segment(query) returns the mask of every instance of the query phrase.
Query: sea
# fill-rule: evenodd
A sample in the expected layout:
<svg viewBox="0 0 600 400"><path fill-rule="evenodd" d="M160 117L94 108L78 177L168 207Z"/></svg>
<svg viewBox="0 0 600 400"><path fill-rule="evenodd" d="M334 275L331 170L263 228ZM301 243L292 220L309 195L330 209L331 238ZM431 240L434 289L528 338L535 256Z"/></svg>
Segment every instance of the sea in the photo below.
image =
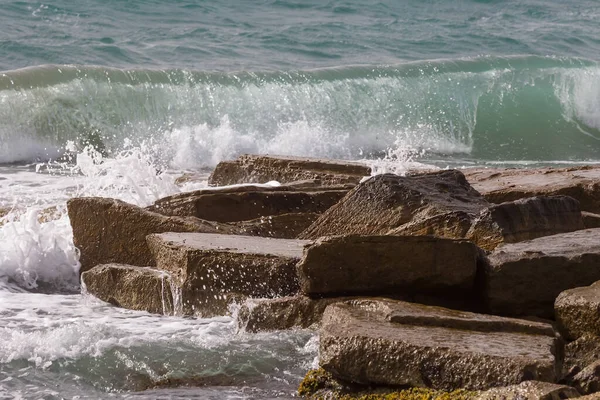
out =
<svg viewBox="0 0 600 400"><path fill-rule="evenodd" d="M600 163L600 7L597 0L274 0L53 0L49 2L3 0L0 9L0 399L256 399L293 398L304 373L318 364L318 334L309 330L249 334L237 322L235 305L229 316L207 319L160 316L113 307L85 293L78 280L79 258L66 212L66 200L78 196L113 197L145 207L165 195L207 187L206 179L176 185L175 179L188 171L207 175L218 162L246 153L305 156L358 160L374 165L374 171L402 173L417 168L569 166ZM173 387L163 383L194 383L193 387Z"/></svg>

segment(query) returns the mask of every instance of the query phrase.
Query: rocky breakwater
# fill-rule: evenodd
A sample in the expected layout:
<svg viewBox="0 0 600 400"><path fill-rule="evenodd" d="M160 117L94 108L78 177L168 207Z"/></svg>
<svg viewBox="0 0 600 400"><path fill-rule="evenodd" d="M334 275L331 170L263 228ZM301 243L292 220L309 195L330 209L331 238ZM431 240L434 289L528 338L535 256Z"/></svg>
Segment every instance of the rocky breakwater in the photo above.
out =
<svg viewBox="0 0 600 400"><path fill-rule="evenodd" d="M146 209L107 199L73 199L68 204L76 242L82 252L83 280L89 292L115 305L157 312L208 316L226 314L231 301L242 303L239 325L249 331L310 327L320 330L320 371L308 374L301 391L302 396L322 398L393 392L398 396L420 393L427 398L538 399L569 398L596 391L593 378L600 369L589 365L595 350L592 339L597 333L580 319L593 320L593 300L585 312L564 306L567 314L581 322L567 323L570 317L556 316L566 340L578 339L566 345L551 323L531 320L530 315L554 318L554 301L562 291L600 281L597 259L600 230L585 229L578 199L556 192L540 193L498 204L490 203L490 196L482 196L460 171L451 170L405 176L382 174L359 182L369 169L343 162L246 156L215 169L212 182L236 184L245 179L260 183L278 179L287 184L277 187L259 185L209 189L169 197ZM401 387L414 387L403 394L397 390ZM265 228L264 220L278 221ZM517 314L525 319L506 318Z"/></svg>

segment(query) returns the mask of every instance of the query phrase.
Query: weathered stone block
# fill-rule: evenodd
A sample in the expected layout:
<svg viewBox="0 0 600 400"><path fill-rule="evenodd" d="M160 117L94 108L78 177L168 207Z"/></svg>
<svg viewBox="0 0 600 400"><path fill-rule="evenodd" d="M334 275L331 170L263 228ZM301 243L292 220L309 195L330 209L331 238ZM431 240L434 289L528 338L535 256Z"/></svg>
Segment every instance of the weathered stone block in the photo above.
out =
<svg viewBox="0 0 600 400"><path fill-rule="evenodd" d="M575 340L586 334L600 336L600 280L589 286L573 288L560 293L555 302L555 316L560 329L564 336L571 340Z"/></svg>
<svg viewBox="0 0 600 400"><path fill-rule="evenodd" d="M400 302L370 300L331 304L326 308L321 325L320 336L320 366L340 380L361 384L397 386L406 385L448 390L460 388L479 390L516 384L528 380L555 382L558 378L561 365L561 350L555 347L562 345L554 335L532 333L530 325L519 331L523 323L509 319L502 319L502 325L511 329L495 330L499 321L494 321L494 317L486 316L479 321L478 315L461 313L454 321L444 319L442 313L453 315L451 309L439 313L436 308L432 312L438 316L430 319L430 325L411 325L420 322L407 319L399 319L395 322L389 321L392 315L406 313L403 309L421 307L421 314L428 314L428 307ZM548 327L537 332L550 332Z"/></svg>

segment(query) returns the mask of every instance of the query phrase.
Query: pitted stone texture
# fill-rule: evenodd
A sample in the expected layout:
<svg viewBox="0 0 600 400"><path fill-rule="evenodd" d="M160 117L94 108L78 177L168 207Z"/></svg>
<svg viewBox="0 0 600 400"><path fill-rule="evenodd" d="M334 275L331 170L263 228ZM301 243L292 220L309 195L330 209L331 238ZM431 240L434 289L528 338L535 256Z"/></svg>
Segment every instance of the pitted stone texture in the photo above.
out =
<svg viewBox="0 0 600 400"><path fill-rule="evenodd" d="M572 387L545 382L535 381L526 381L516 385L505 387L491 389L476 397L476 400L561 400L571 398L577 398L581 395Z"/></svg>
<svg viewBox="0 0 600 400"><path fill-rule="evenodd" d="M219 163L209 178L209 184L219 186L246 183L265 183L271 181L276 181L283 183L305 180L319 180L322 185L341 184L357 184L363 177L371 175L371 168L361 163L338 160L329 160L314 158L291 157L287 156L251 155L245 154L232 161L224 161Z"/></svg>
<svg viewBox="0 0 600 400"><path fill-rule="evenodd" d="M487 200L493 203L500 203L540 195L564 195L572 197L578 200L582 210L600 214L600 166L583 166L570 168L504 169L468 169L462 170L472 186L485 196Z"/></svg>
<svg viewBox="0 0 600 400"><path fill-rule="evenodd" d="M526 380L557 381L561 360L555 358L554 354L561 354L559 341L553 336L511 331L498 331L486 328L486 320L494 327L493 317L488 317L471 325L465 325L468 319L477 320L477 314L460 318L456 329L449 321L424 326L405 323L394 323L389 320L395 309L406 307L406 303L390 301L376 301L370 300L331 304L326 308L321 325L320 336L320 366L342 381L368 385L417 386L448 390L460 388L479 390L516 384ZM507 326L516 327L521 322L506 322ZM421 306L423 315L427 313L427 306ZM438 314L439 321L445 320Z"/></svg>
<svg viewBox="0 0 600 400"><path fill-rule="evenodd" d="M586 334L600 336L600 280L589 286L575 288L564 291L557 298L555 302L555 316L559 327L564 336L568 339L575 340Z"/></svg>
<svg viewBox="0 0 600 400"><path fill-rule="evenodd" d="M229 223L256 219L262 217L293 213L322 213L340 200L350 190L343 188L334 188L330 189L322 188L299 191L287 186L270 187L250 186L237 186L237 187L218 189L204 189L192 192L178 194L160 199L147 209L169 216L192 216L206 220Z"/></svg>
<svg viewBox="0 0 600 400"><path fill-rule="evenodd" d="M88 292L99 299L119 307L135 310L147 311L151 313L172 315L174 312L172 290L169 274L163 271L150 268L118 264L110 264L106 265L99 265L83 273L81 277L83 284Z"/></svg>
<svg viewBox="0 0 600 400"><path fill-rule="evenodd" d="M427 236L371 236L352 235L322 238L307 247L301 260L298 265L298 274L303 293L312 297L351 294L355 295L366 294L397 294L403 291L428 291L449 290L462 291L471 289L474 282L477 259L479 251L475 245L465 240L446 239Z"/></svg>
<svg viewBox="0 0 600 400"><path fill-rule="evenodd" d="M239 229L240 234L252 236L256 236L287 239L294 239L298 237L300 233L313 223L319 216L319 214L313 213L292 213L279 215L263 217L252 220L230 223Z"/></svg>
<svg viewBox="0 0 600 400"><path fill-rule="evenodd" d="M68 213L73 232L74 245L80 250L81 273L99 264L119 263L140 266L154 266L155 263L147 247L146 236L153 233L172 232L191 232L230 233L237 232L236 228L226 225L205 221L195 218L167 217L118 200L110 199L89 197L91 198L72 198L67 203Z"/></svg>
<svg viewBox="0 0 600 400"><path fill-rule="evenodd" d="M589 229L539 238L529 241L501 246L489 255L483 278L483 292L490 311L497 314L514 315L532 315L548 318L554 317L554 302L558 295L565 290L592 284L600 279L600 229Z"/></svg>
<svg viewBox="0 0 600 400"><path fill-rule="evenodd" d="M301 255L306 241L228 235L206 234L164 233L147 236L148 244L157 262L157 268L169 271L175 283L182 288L182 303L185 308L195 310L194 314L205 317L216 315L230 303L233 296L241 301L248 297L270 298L296 294L299 290L295 266Z"/></svg>

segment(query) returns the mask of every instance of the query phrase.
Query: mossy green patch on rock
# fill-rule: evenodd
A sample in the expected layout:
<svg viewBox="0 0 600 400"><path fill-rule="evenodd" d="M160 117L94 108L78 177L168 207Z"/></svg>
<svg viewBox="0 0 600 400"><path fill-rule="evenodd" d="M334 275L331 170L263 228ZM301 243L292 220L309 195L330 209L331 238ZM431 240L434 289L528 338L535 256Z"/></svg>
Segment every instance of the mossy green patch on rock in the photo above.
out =
<svg viewBox="0 0 600 400"><path fill-rule="evenodd" d="M406 389L380 388L370 390L364 387L350 387L338 381L330 374L322 369L308 371L298 390L299 395L306 398L318 400L328 400L332 399L345 400L475 400L477 392L458 390L447 392L424 388L410 388Z"/></svg>

